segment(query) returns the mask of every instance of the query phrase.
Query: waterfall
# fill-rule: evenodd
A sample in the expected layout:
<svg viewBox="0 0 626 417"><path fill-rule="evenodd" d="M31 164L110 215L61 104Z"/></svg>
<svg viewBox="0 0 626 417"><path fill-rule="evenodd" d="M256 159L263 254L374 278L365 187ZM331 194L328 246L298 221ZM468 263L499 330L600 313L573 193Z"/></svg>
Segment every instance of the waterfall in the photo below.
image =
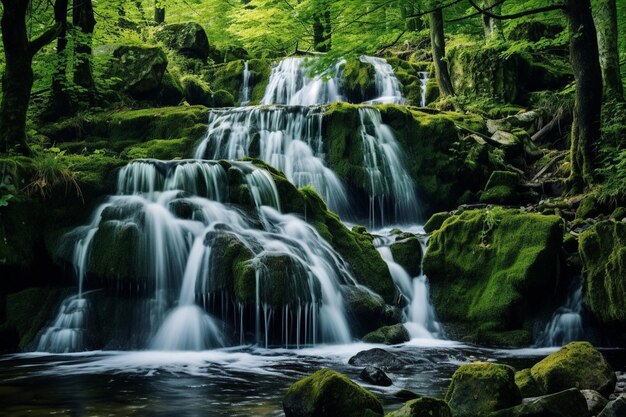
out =
<svg viewBox="0 0 626 417"><path fill-rule="evenodd" d="M575 341L582 340L584 336L584 331L582 317L582 309L583 295L582 280L580 279L571 285L569 293L564 304L556 310L551 319L546 325L543 331L537 339L536 345L542 347L554 347L562 346L570 342Z"/></svg>
<svg viewBox="0 0 626 417"><path fill-rule="evenodd" d="M378 97L368 103L371 104L380 104L385 103L404 104L405 100L403 96L400 83L396 77L392 66L383 58L367 56L362 56L360 60L373 66L375 70L375 83Z"/></svg>
<svg viewBox="0 0 626 417"><path fill-rule="evenodd" d="M429 81L429 73L427 72L420 72L418 73L421 83L421 98L420 105L421 107L425 107L427 103L427 95L426 97L427 89L427 85Z"/></svg>
<svg viewBox="0 0 626 417"><path fill-rule="evenodd" d="M256 343L267 346L278 341L285 346L313 344L317 342L346 343L352 340L346 319L341 286L356 283L341 258L313 227L297 217L280 212L281 203L273 178L269 173L246 162L231 162L227 171L221 163L198 160L172 161L140 160L127 165L118 175L118 192L99 207L91 224L65 236L74 246L74 261L82 279L86 276L95 241L102 238L99 234L120 234L135 243L130 245L137 280L153 280L147 287L154 288L146 315L152 318L142 320L142 326L151 326L149 348L161 350L199 350L225 346L232 342L223 330L230 326L240 333L234 337L234 342L245 342L250 331L246 317L253 313L259 326ZM41 338L39 350L63 352L81 350L85 347L75 336L69 337L63 329L84 329L84 322L76 313L85 310L85 296L80 294L62 306L58 317ZM238 247L250 257L243 269L250 268L257 280L247 282L251 289L244 287L237 290L257 292L256 298L239 302L234 314L227 309L234 298L223 300L225 273L219 269L228 245ZM251 215L232 204L228 184L233 175L241 177L241 186L248 190L255 214ZM277 288L284 292L281 299L276 292Z"/></svg>
<svg viewBox="0 0 626 417"><path fill-rule="evenodd" d="M371 228L381 225L389 224L389 220L398 223L416 221L418 216L418 207L414 183L405 166L400 148L390 127L383 123L380 111L375 108L360 108L359 113L361 125L360 131L363 147L363 166L367 173L368 181L369 207L369 223ZM386 207L391 207L393 211L389 213L385 212Z"/></svg>
<svg viewBox="0 0 626 417"><path fill-rule="evenodd" d="M250 75L249 65L249 61L245 61L244 66L243 76L243 80L241 94L240 105L244 107L249 105L251 98Z"/></svg>
<svg viewBox="0 0 626 417"><path fill-rule="evenodd" d="M373 241L376 247L388 267L393 280L400 293L406 302L406 306L403 311L403 319L404 325L412 338L438 338L442 336L443 330L436 318L435 310L430 299L429 286L427 277L422 273L415 277L411 277L407 271L394 260L390 247L394 242L396 237L387 230L377 232L377 238ZM423 254L426 250L426 240L420 239Z"/></svg>

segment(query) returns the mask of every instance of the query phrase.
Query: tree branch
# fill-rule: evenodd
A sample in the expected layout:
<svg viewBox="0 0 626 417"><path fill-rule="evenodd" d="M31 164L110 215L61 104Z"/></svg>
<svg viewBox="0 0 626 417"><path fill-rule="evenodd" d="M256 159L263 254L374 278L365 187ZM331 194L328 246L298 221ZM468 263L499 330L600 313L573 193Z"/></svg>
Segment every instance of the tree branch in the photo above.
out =
<svg viewBox="0 0 626 417"><path fill-rule="evenodd" d="M477 12L457 18L446 20L445 23L453 23L461 21L478 16L482 14L479 10ZM498 6L502 5L506 0L500 0L500 1L484 9L486 11L492 10Z"/></svg>
<svg viewBox="0 0 626 417"><path fill-rule="evenodd" d="M497 15L490 12L485 9L483 9L477 4L475 0L468 0L469 3L480 13L489 17L493 19L500 20L505 20L514 19L534 14L558 10L566 11L566 7L564 4L558 5L554 5L533 9L526 11L509 15Z"/></svg>
<svg viewBox="0 0 626 417"><path fill-rule="evenodd" d="M425 11L410 15L406 16L406 19L408 19L420 17L424 16L439 10L442 10L448 7L452 6L461 2L465 0L455 0L451 2L437 7L430 10Z"/></svg>
<svg viewBox="0 0 626 417"><path fill-rule="evenodd" d="M61 23L56 23L56 24L46 30L46 31L36 38L29 42L28 49L31 56L34 56L37 52L50 43L58 36L61 31L62 27Z"/></svg>

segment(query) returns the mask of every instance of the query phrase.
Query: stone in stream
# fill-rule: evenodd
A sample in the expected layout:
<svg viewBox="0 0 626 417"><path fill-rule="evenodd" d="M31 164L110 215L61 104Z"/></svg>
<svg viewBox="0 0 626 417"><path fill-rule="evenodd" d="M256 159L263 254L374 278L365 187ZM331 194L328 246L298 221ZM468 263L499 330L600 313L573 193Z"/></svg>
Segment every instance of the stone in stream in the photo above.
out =
<svg viewBox="0 0 626 417"><path fill-rule="evenodd" d="M294 383L288 390L283 400L283 407L286 417L383 417L383 407L376 396L358 385L345 376L335 371L328 369L323 369Z"/></svg>
<svg viewBox="0 0 626 417"><path fill-rule="evenodd" d="M453 375L451 384L448 389L445 398L455 417L473 417L485 415L491 412L516 406L521 403L521 394L515 383L513 370L508 366L499 364L479 362L480 363L465 364L458 368Z"/></svg>
<svg viewBox="0 0 626 417"><path fill-rule="evenodd" d="M599 417L621 417L626 416L626 395L622 394L617 399L610 401L598 416Z"/></svg>
<svg viewBox="0 0 626 417"><path fill-rule="evenodd" d="M349 359L349 364L355 366L375 366L384 370L397 369L405 367L407 363L396 355L383 349L377 348L376 348L365 351L361 351Z"/></svg>
<svg viewBox="0 0 626 417"><path fill-rule="evenodd" d="M426 397L422 397L407 402L403 407L386 415L386 417L451 417L452 415L450 408L444 400Z"/></svg>
<svg viewBox="0 0 626 417"><path fill-rule="evenodd" d="M578 389L573 388L561 392L539 397L524 399L522 404L506 409L489 414L489 417L582 417L589 417L589 412L587 408L587 404L583 395Z"/></svg>
<svg viewBox="0 0 626 417"><path fill-rule="evenodd" d="M581 390L581 392L585 398L589 412L593 415L596 415L604 409L608 402L609 401L598 392L593 390Z"/></svg>
<svg viewBox="0 0 626 417"><path fill-rule="evenodd" d="M364 368L360 374L360 378L365 381L374 385L383 386L392 386L392 381L384 371L379 368L371 366L367 366L369 367Z"/></svg>

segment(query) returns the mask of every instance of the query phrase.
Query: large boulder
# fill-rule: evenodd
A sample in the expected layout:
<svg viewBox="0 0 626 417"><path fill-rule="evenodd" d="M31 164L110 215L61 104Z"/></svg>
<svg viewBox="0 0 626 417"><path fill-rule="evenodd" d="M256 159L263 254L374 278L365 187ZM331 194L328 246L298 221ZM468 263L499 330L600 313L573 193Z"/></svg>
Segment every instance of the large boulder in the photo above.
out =
<svg viewBox="0 0 626 417"><path fill-rule="evenodd" d="M622 417L626 415L626 396L623 394L614 400L610 401L602 411L598 415L598 417Z"/></svg>
<svg viewBox="0 0 626 417"><path fill-rule="evenodd" d="M570 389L561 392L539 397L525 399L522 404L514 407L492 413L487 416L491 417L590 417L585 398L578 389Z"/></svg>
<svg viewBox="0 0 626 417"><path fill-rule="evenodd" d="M514 371L508 366L492 363L474 363L463 365L458 368L453 375L451 384L448 389L445 398L455 417L473 417L485 415L491 412L512 407L521 403L521 395L514 381Z"/></svg>
<svg viewBox="0 0 626 417"><path fill-rule="evenodd" d="M360 378L364 381L374 385L383 386L391 386L392 382L386 373L381 369L376 367L368 366L363 369L360 374Z"/></svg>
<svg viewBox="0 0 626 417"><path fill-rule="evenodd" d="M622 330L626 329L626 223L608 220L596 224L581 234L579 241L579 250L583 265L583 279L585 291L585 303L602 326L613 329L617 328Z"/></svg>
<svg viewBox="0 0 626 417"><path fill-rule="evenodd" d="M608 400L598 392L594 390L581 390L581 394L582 393L586 401L589 412L593 415L597 415L607 406Z"/></svg>
<svg viewBox="0 0 626 417"><path fill-rule="evenodd" d="M353 366L357 366L361 367L366 366L372 366L380 368L384 370L395 370L404 368L408 363L404 360L393 353L383 349L377 348L359 352L357 354L350 358L348 363Z"/></svg>
<svg viewBox="0 0 626 417"><path fill-rule="evenodd" d="M346 306L346 310L349 320L349 324L354 335L360 337L373 331L385 324L386 318L386 306L384 301L381 297L364 287L358 286L345 285L343 288L344 299Z"/></svg>
<svg viewBox="0 0 626 417"><path fill-rule="evenodd" d="M401 408L386 415L386 417L453 417L450 408L444 400L426 397L421 397L416 399L409 401Z"/></svg>
<svg viewBox="0 0 626 417"><path fill-rule="evenodd" d="M114 59L110 68L110 75L116 78L122 90L135 98L140 99L157 98L162 87L162 82L168 63L167 57L161 48L130 45L124 45L116 48L113 54Z"/></svg>
<svg viewBox="0 0 626 417"><path fill-rule="evenodd" d="M531 325L536 314L548 313L553 307L550 302L557 282L562 241L562 220L557 216L547 216L497 208L480 210L470 210L448 217L438 230L432 233L423 264L425 274L429 277L432 298L440 320L444 322L453 322L463 327L461 336L496 345L521 345L530 343L532 339ZM537 306L546 306L545 313Z"/></svg>
<svg viewBox="0 0 626 417"><path fill-rule="evenodd" d="M376 94L375 73L374 67L370 64L362 62L357 58L351 58L345 62L342 74L342 89L348 101L354 103L361 103L374 98Z"/></svg>
<svg viewBox="0 0 626 417"><path fill-rule="evenodd" d="M406 328L402 323L390 326L384 326L373 332L369 333L363 337L362 341L369 343L381 343L389 345L401 344L410 340L410 336Z"/></svg>
<svg viewBox="0 0 626 417"><path fill-rule="evenodd" d="M196 58L206 60L213 51L209 44L209 41L206 33L202 26L194 22L170 24L162 26L155 32L155 39L164 43L167 47L176 51L182 55L192 58Z"/></svg>
<svg viewBox="0 0 626 417"><path fill-rule="evenodd" d="M588 342L572 342L562 348L558 351L546 357L531 368L532 377L544 393L554 393L571 388L596 390L606 397L612 393L616 383L616 377L611 367L602 354L598 351Z"/></svg>
<svg viewBox="0 0 626 417"><path fill-rule="evenodd" d="M418 276L421 272L422 250L421 242L419 240L416 236L409 234L402 234L397 236L395 242L391 244L390 248L394 261L400 265L413 277Z"/></svg>
<svg viewBox="0 0 626 417"><path fill-rule="evenodd" d="M298 381L289 388L283 400L283 407L286 417L333 417L337 416L348 417L368 417L383 416L383 407L375 395L361 387L342 374L329 369L322 369L309 376Z"/></svg>

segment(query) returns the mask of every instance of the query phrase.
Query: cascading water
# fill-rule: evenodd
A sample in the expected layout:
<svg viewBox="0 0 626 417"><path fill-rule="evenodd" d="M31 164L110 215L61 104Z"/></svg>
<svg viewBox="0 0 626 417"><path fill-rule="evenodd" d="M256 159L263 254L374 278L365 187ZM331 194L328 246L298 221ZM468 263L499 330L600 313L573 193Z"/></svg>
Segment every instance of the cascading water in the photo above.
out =
<svg viewBox="0 0 626 417"><path fill-rule="evenodd" d="M256 157L285 172L289 180L299 187L310 184L323 196L330 209L338 213L342 218L355 220L351 208L356 203L349 198L344 185L334 172L326 164L323 131L323 118L325 109L322 105L343 99L340 89L344 61L340 61L324 73L311 79L305 58L287 58L274 67L261 106L235 109L215 110L210 113L208 134L196 151L195 158L224 159L238 159L245 156ZM364 146L364 168L367 172L368 183L364 185L369 195L369 226L394 223L409 223L417 220L418 215L414 184L406 173L399 146L390 128L383 123L380 111L374 108L364 108L359 110L361 124L359 131ZM390 65L383 58L361 57L362 61L371 64L376 72L377 94L383 102L400 103L404 101L399 83Z"/></svg>
<svg viewBox="0 0 626 417"><path fill-rule="evenodd" d="M149 312L143 314L152 317L141 324L151 323L149 347L161 350L201 350L250 340L245 336L254 330L256 343L267 346L278 341L285 346L297 346L319 342L346 343L352 340L345 316L341 286L356 284L341 258L313 227L297 217L280 213L280 200L272 176L250 163L232 161L228 172L220 163L196 160L166 162L145 160L132 163L119 171L118 195L111 197L97 211L92 223L67 236L73 242L76 265L85 278L97 240L119 233L131 240L132 258L136 260L135 279L152 280L146 287L153 288ZM238 276L257 294L236 302L232 296L224 301L225 277L220 268L224 247L240 247L241 253L249 253L250 260L242 260ZM255 214L247 214L231 204L228 186L232 170L238 172L249 192ZM48 343L50 329L41 338L40 350L71 351L83 349L83 345L64 337ZM225 327L235 328L233 340L225 336ZM249 314L255 315L256 329L250 328ZM64 320L68 308L64 308L55 323ZM276 293L277 286L286 292L282 299ZM236 290L245 292L248 286ZM245 281L250 274L255 277Z"/></svg>
<svg viewBox="0 0 626 417"><path fill-rule="evenodd" d="M421 107L425 107L427 103L427 85L429 81L429 73L427 72L420 72L418 73L421 83L421 98L420 105Z"/></svg>
<svg viewBox="0 0 626 417"><path fill-rule="evenodd" d="M246 106L250 103L251 97L251 93L250 78L251 74L249 68L249 62L245 60L243 75L243 79L240 102L241 106Z"/></svg>
<svg viewBox="0 0 626 417"><path fill-rule="evenodd" d="M583 297L582 280L579 280L571 285L570 291L564 304L556 310L551 319L537 339L536 347L555 347L562 346L570 342L575 341L583 340L585 334L583 325L582 314L583 309L582 305Z"/></svg>
<svg viewBox="0 0 626 417"><path fill-rule="evenodd" d="M385 230L377 232L378 236L374 241L375 246L387 264L393 280L406 302L406 306L403 311L403 323L412 338L439 338L443 336L443 330L436 318L435 310L430 300L430 291L427 277L421 273L415 277L411 277L407 271L394 260L390 246L396 241L396 236ZM420 239L423 254L426 250L426 239ZM419 233L424 230L415 230Z"/></svg>

